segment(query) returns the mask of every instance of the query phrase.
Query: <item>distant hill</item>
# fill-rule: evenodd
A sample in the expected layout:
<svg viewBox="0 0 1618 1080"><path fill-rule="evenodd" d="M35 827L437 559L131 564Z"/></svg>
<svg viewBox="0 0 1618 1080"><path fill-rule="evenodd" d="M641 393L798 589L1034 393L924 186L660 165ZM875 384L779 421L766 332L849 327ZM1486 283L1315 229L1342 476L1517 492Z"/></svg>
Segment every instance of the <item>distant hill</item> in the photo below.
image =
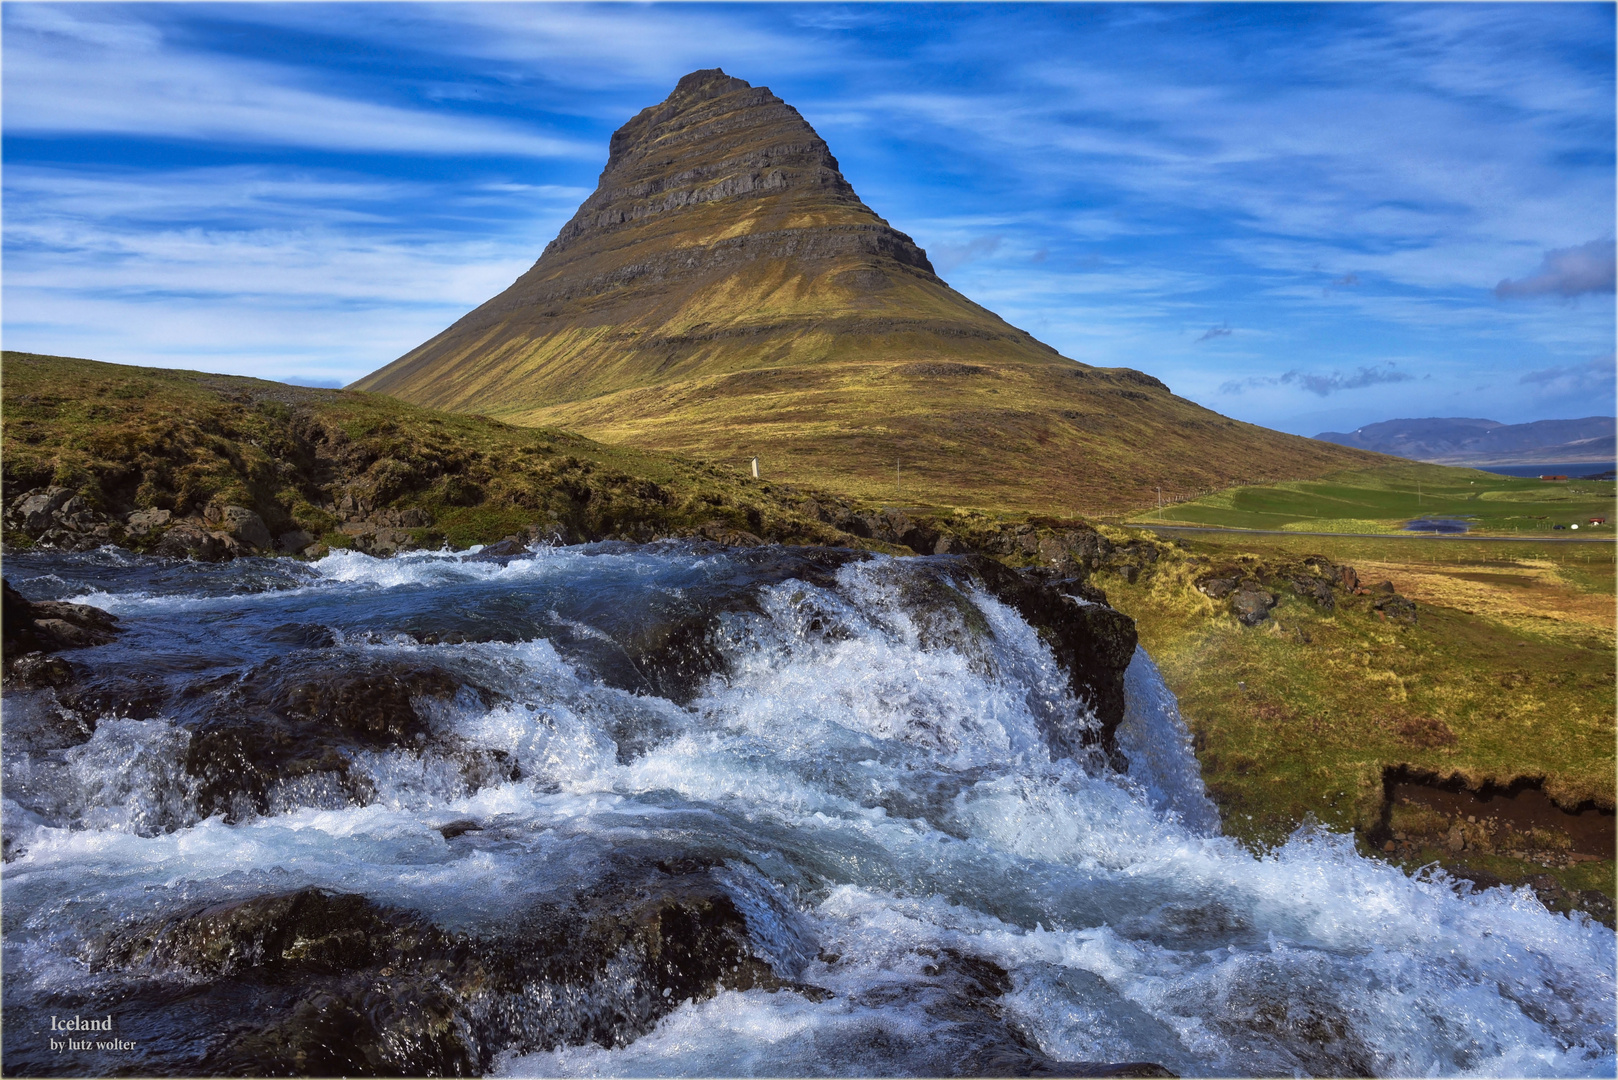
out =
<svg viewBox="0 0 1618 1080"><path fill-rule="evenodd" d="M429 341L353 385L421 405L490 416L513 424L563 427L599 440L736 463L760 456L764 476L873 499L1029 511L1107 511L1139 506L1155 493L1224 487L1243 478L1303 479L1377 462L1363 453L1240 423L1178 397L1150 374L1076 363L948 287L913 240L860 201L824 142L796 110L768 91L714 69L685 76L666 101L643 110L614 134L599 185L533 266L510 287Z"/></svg>
<svg viewBox="0 0 1618 1080"><path fill-rule="evenodd" d="M1509 426L1492 420L1472 418L1399 419L1367 425L1349 433L1325 432L1314 437L1325 442L1433 463L1456 465L1490 465L1552 463L1612 463L1618 453L1614 416L1593 416L1580 419L1539 421Z"/></svg>

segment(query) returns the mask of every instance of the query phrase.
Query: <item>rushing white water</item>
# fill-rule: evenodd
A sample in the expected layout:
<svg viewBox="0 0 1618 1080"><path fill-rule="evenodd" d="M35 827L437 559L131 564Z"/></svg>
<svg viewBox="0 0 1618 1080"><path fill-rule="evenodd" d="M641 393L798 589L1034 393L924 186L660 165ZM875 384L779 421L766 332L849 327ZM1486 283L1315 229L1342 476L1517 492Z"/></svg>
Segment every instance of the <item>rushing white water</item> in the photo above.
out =
<svg viewBox="0 0 1618 1080"><path fill-rule="evenodd" d="M262 663L267 641L290 625L325 630L322 657L437 665L479 689L433 700L429 745L351 751L343 788L324 773L281 781L266 811L234 820L198 814L182 714L102 719L91 739L62 750L6 750L6 1002L9 1007L97 980L81 961L97 931L176 905L318 884L423 913L441 926L475 934L506 919L515 895L566 894L605 853L636 845L713 854L757 951L781 976L831 991L820 1001L792 991L736 990L681 1005L626 1046L576 1045L499 1057L504 1075L942 1075L1006 1032L1055 1061L1153 1061L1183 1075L1614 1075L1614 933L1584 917L1550 915L1527 890L1468 891L1358 856L1349 838L1306 829L1265 857L1222 837L1173 700L1144 651L1128 670L1128 714L1117 735L1129 772L1051 756L1041 730L1051 715L1081 713L1052 654L1014 612L980 590L964 593L971 609L916 601L903 560L876 559L843 566L832 581L764 580L719 616L714 640L728 663L680 702L633 685L637 660L621 649L634 611L684 601L707 582L746 578L727 554L611 547L545 550L502 565L424 553L384 561L342 552L311 565L245 563L232 569L59 558L13 580L118 613L129 629L114 650L167 655L179 681ZM990 1006L947 1002L951 966L1007 973ZM468 772L467 756L500 752L521 768L517 781ZM436 830L457 818L482 826L451 841ZM43 697L14 696L8 710L51 709ZM484 628L453 642L441 629Z"/></svg>

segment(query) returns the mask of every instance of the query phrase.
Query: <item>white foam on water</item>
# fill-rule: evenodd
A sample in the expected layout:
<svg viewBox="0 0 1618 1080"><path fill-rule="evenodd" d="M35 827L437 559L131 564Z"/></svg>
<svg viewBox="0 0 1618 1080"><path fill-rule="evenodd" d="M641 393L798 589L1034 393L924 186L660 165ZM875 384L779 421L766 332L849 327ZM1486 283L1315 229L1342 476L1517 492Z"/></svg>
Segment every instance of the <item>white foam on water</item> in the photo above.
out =
<svg viewBox="0 0 1618 1080"><path fill-rule="evenodd" d="M409 586L427 587L469 582L496 582L516 586L540 580L583 575L609 568L616 572L638 572L649 576L672 564L692 565L714 558L653 549L603 550L533 544L521 555L486 561L470 558L484 549L483 544L461 551L411 551L382 559L354 550L336 550L308 565L326 583L350 586L361 585L387 589Z"/></svg>
<svg viewBox="0 0 1618 1080"><path fill-rule="evenodd" d="M873 1061L881 1057L893 1075L939 1075L949 1063L938 1054L924 1051L945 1026L926 1017L878 1005L858 1005L839 998L815 1004L792 992L726 991L707 1001L686 1004L665 1018L653 1031L621 1049L607 1049L594 1044L525 1055L506 1055L496 1063L495 1075L510 1077L587 1077L594 1076L687 1077L748 1076L795 1077L868 1075ZM894 1049L903 1043L922 1050L895 1060Z"/></svg>

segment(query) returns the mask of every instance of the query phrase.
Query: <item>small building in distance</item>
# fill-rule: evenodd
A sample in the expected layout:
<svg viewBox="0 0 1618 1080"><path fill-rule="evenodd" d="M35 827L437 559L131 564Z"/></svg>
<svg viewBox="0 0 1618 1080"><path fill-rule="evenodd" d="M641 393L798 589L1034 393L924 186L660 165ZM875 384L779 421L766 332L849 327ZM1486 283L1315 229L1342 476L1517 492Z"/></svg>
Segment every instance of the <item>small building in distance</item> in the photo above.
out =
<svg viewBox="0 0 1618 1080"><path fill-rule="evenodd" d="M1543 481L1565 481L1569 478L1565 475L1551 475L1543 474L1537 477Z"/></svg>

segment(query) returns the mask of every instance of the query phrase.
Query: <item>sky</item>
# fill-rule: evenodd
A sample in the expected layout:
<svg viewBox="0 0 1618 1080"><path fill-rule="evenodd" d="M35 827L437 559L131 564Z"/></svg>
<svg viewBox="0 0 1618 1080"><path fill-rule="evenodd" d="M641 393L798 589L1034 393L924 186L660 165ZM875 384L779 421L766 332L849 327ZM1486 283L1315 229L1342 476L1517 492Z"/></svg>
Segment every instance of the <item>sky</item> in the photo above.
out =
<svg viewBox="0 0 1618 1080"><path fill-rule="evenodd" d="M612 131L694 69L715 67L778 93L819 131L865 203L922 245L949 284L1080 362L1145 370L1182 395L1230 416L1305 435L1400 417L1471 416L1511 423L1614 413L1615 7L1611 4L319 4L59 4L3 4L3 231L0 235L0 327L4 348L341 386L398 357L512 283L594 188Z"/></svg>

